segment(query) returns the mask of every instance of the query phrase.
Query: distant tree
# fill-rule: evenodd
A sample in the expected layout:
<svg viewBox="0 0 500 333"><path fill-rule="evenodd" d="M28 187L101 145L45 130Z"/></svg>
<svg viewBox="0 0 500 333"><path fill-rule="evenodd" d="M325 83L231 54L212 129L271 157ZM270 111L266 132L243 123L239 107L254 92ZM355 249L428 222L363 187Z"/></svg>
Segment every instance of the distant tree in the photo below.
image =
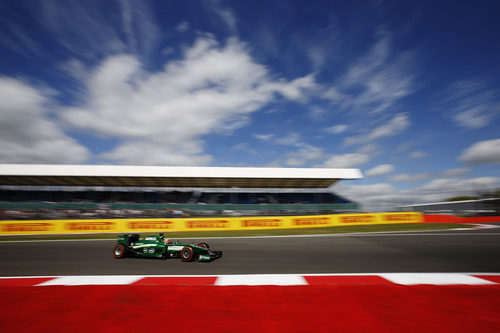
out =
<svg viewBox="0 0 500 333"><path fill-rule="evenodd" d="M462 196L458 196L447 199L445 201L449 202L458 201L471 200L475 200L479 199L479 197L473 196L468 196L464 195Z"/></svg>
<svg viewBox="0 0 500 333"><path fill-rule="evenodd" d="M500 198L500 188L495 190L494 190L490 192L486 192L481 195L481 198Z"/></svg>

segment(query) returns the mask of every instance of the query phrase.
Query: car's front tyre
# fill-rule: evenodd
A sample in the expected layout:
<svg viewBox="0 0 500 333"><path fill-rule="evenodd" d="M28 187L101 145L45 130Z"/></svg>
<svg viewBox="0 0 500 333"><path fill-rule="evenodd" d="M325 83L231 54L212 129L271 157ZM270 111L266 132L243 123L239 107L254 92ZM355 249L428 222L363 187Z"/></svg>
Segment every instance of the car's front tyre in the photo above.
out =
<svg viewBox="0 0 500 333"><path fill-rule="evenodd" d="M187 262L191 261L192 260L194 255L194 251L192 247L188 246L185 246L181 251L181 257L182 261Z"/></svg>
<svg viewBox="0 0 500 333"><path fill-rule="evenodd" d="M117 258L123 258L125 255L126 254L126 250L124 246L122 245L116 245L113 250L114 257Z"/></svg>

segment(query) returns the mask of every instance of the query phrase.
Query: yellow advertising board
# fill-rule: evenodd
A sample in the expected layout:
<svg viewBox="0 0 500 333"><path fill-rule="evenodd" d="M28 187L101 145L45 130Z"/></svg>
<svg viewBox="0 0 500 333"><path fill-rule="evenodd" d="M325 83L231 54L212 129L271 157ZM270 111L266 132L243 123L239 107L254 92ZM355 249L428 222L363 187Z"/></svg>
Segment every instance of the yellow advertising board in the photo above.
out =
<svg viewBox="0 0 500 333"><path fill-rule="evenodd" d="M402 223L423 223L422 214L413 212L398 213L349 214L329 215L297 216L253 217L187 218L121 219L70 220L8 221L0 221L0 235L24 235L57 234L114 233L167 232L239 230L291 229L351 225L393 224Z"/></svg>

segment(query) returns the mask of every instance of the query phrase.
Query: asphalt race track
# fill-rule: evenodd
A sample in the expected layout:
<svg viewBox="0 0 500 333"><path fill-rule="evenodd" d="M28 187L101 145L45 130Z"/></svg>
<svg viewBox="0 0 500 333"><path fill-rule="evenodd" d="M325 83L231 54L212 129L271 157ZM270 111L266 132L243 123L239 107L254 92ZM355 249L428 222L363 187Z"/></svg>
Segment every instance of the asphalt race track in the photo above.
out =
<svg viewBox="0 0 500 333"><path fill-rule="evenodd" d="M1 259L0 264L0 276L34 276L83 275L185 275L252 274L313 273L428 272L500 272L500 228L476 230L454 230L430 232L359 234L304 237L203 239L209 243L212 249L224 251L224 257L209 263L192 262L186 263L178 259L156 259L134 258L114 259L112 252L115 241L105 240L83 241L74 241L0 242Z"/></svg>

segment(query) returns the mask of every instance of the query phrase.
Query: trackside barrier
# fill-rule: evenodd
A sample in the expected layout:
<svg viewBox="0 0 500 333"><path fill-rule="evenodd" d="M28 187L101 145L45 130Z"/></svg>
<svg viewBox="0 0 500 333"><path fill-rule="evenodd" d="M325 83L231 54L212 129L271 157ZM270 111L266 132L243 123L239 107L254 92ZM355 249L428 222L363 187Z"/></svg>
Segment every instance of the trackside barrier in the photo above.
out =
<svg viewBox="0 0 500 333"><path fill-rule="evenodd" d="M348 214L331 215L299 216L253 217L211 218L182 218L126 219L63 220L4 221L0 221L0 235L29 235L54 234L114 233L165 232L240 230L287 229L309 228L335 226L411 223L423 223L423 214L414 212L399 213Z"/></svg>
<svg viewBox="0 0 500 333"><path fill-rule="evenodd" d="M424 215L423 217L425 223L496 223L500 222L500 216L490 216L468 217L462 217L450 215Z"/></svg>

